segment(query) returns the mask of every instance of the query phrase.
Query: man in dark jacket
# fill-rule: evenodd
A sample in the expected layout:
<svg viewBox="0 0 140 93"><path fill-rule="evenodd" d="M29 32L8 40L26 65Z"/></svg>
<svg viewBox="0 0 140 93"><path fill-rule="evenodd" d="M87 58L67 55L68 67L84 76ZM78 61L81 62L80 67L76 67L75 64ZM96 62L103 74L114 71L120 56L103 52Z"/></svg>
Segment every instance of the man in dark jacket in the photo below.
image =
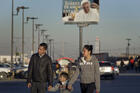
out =
<svg viewBox="0 0 140 93"><path fill-rule="evenodd" d="M46 54L47 46L47 44L45 43L41 43L43 44L40 44L38 49L38 53L32 55L32 57L31 57L28 69L28 73L27 86L29 88L31 88L31 93L46 93L47 85L47 81L48 83L49 88L53 87L52 86L53 80L52 63L51 58Z"/></svg>

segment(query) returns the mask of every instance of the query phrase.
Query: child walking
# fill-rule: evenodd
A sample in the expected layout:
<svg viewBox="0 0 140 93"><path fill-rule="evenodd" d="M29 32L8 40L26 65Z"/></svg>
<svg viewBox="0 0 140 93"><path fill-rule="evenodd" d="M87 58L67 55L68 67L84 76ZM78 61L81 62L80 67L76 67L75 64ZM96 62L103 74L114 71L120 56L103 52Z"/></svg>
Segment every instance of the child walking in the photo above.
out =
<svg viewBox="0 0 140 93"><path fill-rule="evenodd" d="M68 81L69 77L67 73L65 72L63 72L60 74L59 81L54 87L50 88L48 88L48 91L53 92L59 91L61 93L71 93L72 91L73 90L69 90L68 87Z"/></svg>

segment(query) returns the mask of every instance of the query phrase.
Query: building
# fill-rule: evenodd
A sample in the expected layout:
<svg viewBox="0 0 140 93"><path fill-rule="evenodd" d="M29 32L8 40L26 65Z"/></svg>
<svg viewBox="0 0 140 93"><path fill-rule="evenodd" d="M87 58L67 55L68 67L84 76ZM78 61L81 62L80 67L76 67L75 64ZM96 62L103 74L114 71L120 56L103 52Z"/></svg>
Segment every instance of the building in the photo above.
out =
<svg viewBox="0 0 140 93"><path fill-rule="evenodd" d="M95 55L98 60L101 61L107 61L109 57L109 54L107 53L96 53L92 54Z"/></svg>
<svg viewBox="0 0 140 93"><path fill-rule="evenodd" d="M0 55L0 63L11 63L11 56L9 55ZM13 56L14 63L21 63L21 57L19 56ZM25 64L28 64L30 59L28 59L30 58L25 56L24 59Z"/></svg>
<svg viewBox="0 0 140 93"><path fill-rule="evenodd" d="M100 41L98 37L96 37L95 45L94 52L94 53L98 54L96 53L100 53Z"/></svg>

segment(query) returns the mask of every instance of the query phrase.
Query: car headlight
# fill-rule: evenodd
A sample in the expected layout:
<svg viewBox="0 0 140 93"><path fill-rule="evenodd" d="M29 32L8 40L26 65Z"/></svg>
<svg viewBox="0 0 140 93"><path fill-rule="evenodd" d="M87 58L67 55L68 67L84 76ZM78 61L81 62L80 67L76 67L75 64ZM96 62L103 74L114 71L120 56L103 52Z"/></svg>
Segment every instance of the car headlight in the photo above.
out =
<svg viewBox="0 0 140 93"><path fill-rule="evenodd" d="M10 68L9 70L8 68L7 73L11 72Z"/></svg>

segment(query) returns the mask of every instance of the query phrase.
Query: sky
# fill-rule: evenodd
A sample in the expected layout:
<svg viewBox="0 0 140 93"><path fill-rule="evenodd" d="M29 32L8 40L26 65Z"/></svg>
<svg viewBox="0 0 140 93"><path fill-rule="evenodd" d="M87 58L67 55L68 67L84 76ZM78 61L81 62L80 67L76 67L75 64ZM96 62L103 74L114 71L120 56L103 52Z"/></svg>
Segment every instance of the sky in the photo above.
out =
<svg viewBox="0 0 140 93"><path fill-rule="evenodd" d="M117 55L120 53L124 53L126 48L127 44L126 38L131 38L131 53L140 53L140 30L140 11L139 13L140 7L140 0L100 0L100 21L98 25L91 25L85 28L84 27L84 32L83 36L84 40L83 42L85 45L88 41L90 45L91 44L94 44L96 37L100 37L99 38L101 42L101 50L106 52L107 51L111 53L111 55ZM77 57L79 49L78 50L79 42L79 30L77 26L78 25L64 25L61 19L62 5L62 0L14 0L15 2L15 14L16 12L16 7L21 6L27 6L31 8L27 10L25 10L25 17L28 16L34 16L40 18L34 22L36 23L40 23L44 25L41 29L46 29L49 31L45 32L51 36L49 37L55 40L55 53L56 57L58 57L64 54L65 56L72 57ZM1 55L10 54L10 50L11 18L11 1L13 0L1 0L0 7L0 53ZM19 52L21 48L21 13L20 11L19 15L14 17L14 35L15 39L14 48L15 49L17 45ZM31 49L31 39L32 25L31 21L27 24L25 24L25 51L26 53L30 53ZM35 34L36 38L36 48L37 46L37 33Z"/></svg>

